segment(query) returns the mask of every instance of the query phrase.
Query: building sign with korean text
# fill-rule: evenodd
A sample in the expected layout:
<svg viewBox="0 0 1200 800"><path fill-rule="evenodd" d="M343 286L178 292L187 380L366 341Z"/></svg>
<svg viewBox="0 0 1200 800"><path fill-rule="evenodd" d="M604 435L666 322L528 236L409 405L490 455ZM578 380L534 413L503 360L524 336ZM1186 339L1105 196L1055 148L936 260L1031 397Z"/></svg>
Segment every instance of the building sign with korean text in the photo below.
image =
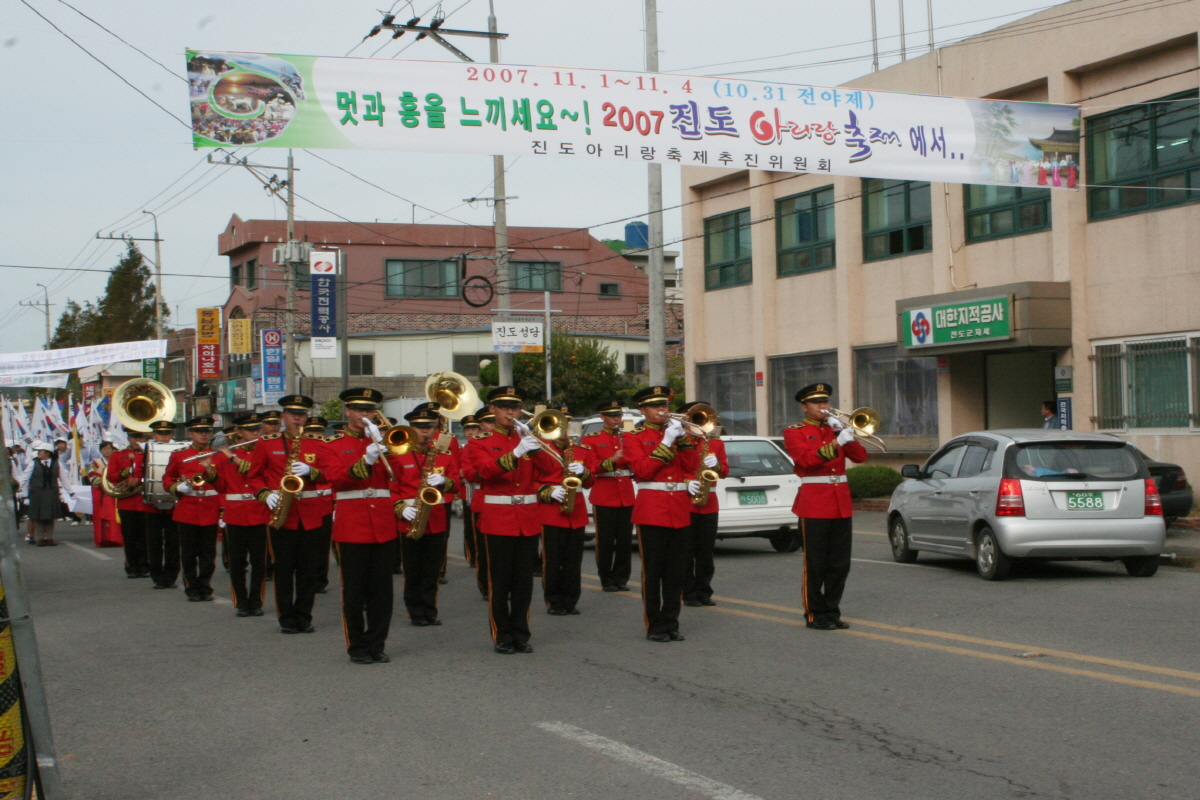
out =
<svg viewBox="0 0 1200 800"><path fill-rule="evenodd" d="M965 344L993 340L1006 340L1012 338L1011 310L1012 306L1011 297L1005 296L902 311L901 320L905 348L916 348L925 346Z"/></svg>
<svg viewBox="0 0 1200 800"><path fill-rule="evenodd" d="M238 318L228 320L229 338L229 353L243 355L252 353L252 320L248 318Z"/></svg>
<svg viewBox="0 0 1200 800"><path fill-rule="evenodd" d="M311 297L311 341L310 354L312 358L335 358L337 354L335 343L337 335L337 291L336 287L338 252L314 251L310 253Z"/></svg>
<svg viewBox="0 0 1200 800"><path fill-rule="evenodd" d="M221 308L198 308L197 313L197 353L196 364L198 380L216 380L220 379L221 333Z"/></svg>
<svg viewBox="0 0 1200 800"><path fill-rule="evenodd" d="M275 329L261 330L261 341L263 384L263 404L275 404L285 393L283 339L283 331Z"/></svg>
<svg viewBox="0 0 1200 800"><path fill-rule="evenodd" d="M1074 188L1078 181L1080 110L1078 106L961 98L708 77L555 67L285 55L189 50L187 54L194 147L295 147L558 157L586 161L650 162L975 184L1028 185Z"/></svg>
<svg viewBox="0 0 1200 800"><path fill-rule="evenodd" d="M493 351L499 353L538 353L543 352L543 324L539 322L492 322L492 335Z"/></svg>

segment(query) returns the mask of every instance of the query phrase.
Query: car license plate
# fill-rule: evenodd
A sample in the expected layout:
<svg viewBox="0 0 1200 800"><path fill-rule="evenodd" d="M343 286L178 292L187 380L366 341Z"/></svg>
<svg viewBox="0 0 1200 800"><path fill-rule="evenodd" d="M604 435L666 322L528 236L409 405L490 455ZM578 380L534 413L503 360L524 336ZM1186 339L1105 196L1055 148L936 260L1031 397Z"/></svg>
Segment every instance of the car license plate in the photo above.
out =
<svg viewBox="0 0 1200 800"><path fill-rule="evenodd" d="M1097 491L1069 491L1067 494L1067 510L1104 510L1104 505L1103 498L1101 492Z"/></svg>
<svg viewBox="0 0 1200 800"><path fill-rule="evenodd" d="M754 490L752 491L743 491L739 492L739 504L744 506L747 505L767 505L766 490Z"/></svg>

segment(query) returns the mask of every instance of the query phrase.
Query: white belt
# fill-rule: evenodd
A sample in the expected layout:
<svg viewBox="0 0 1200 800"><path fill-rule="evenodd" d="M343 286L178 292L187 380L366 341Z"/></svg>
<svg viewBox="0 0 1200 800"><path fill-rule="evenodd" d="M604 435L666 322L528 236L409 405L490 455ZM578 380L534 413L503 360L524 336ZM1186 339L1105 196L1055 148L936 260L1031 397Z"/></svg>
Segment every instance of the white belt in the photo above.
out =
<svg viewBox="0 0 1200 800"><path fill-rule="evenodd" d="M255 500L258 498L253 494L242 493L242 494L225 494L225 500L230 501L244 501Z"/></svg>
<svg viewBox="0 0 1200 800"><path fill-rule="evenodd" d="M324 489L298 492L297 499L307 499L330 496L332 492L332 490L328 488Z"/></svg>
<svg viewBox="0 0 1200 800"><path fill-rule="evenodd" d="M342 500L372 498L391 499L392 495L389 489L381 489L369 488L367 489L338 492L335 496L337 500Z"/></svg>
<svg viewBox="0 0 1200 800"><path fill-rule="evenodd" d="M516 495L512 496L500 495L487 495L483 501L488 504L519 505L537 502L537 495L533 494L529 495Z"/></svg>
<svg viewBox="0 0 1200 800"><path fill-rule="evenodd" d="M826 476L815 476L801 477L801 484L837 484L846 483L847 479L845 475L830 475Z"/></svg>
<svg viewBox="0 0 1200 800"><path fill-rule="evenodd" d="M646 482L638 484L639 490L651 490L671 492L683 491L687 491L688 487L688 481L681 482Z"/></svg>
<svg viewBox="0 0 1200 800"><path fill-rule="evenodd" d="M198 497L213 497L219 494L216 490L195 490L187 496Z"/></svg>
<svg viewBox="0 0 1200 800"><path fill-rule="evenodd" d="M596 477L603 478L609 478L628 477L633 475L632 471L628 469L624 469L622 470L617 470L610 472L599 473Z"/></svg>

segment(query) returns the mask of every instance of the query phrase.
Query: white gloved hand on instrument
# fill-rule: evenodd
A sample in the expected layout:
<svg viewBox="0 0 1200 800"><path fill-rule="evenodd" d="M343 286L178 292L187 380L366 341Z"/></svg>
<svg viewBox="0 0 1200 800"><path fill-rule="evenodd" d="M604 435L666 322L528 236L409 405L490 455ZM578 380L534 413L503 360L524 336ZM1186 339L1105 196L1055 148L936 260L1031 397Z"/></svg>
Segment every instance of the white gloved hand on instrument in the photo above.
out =
<svg viewBox="0 0 1200 800"><path fill-rule="evenodd" d="M179 484L176 488L177 493L181 495L190 495L194 493L195 489L191 484L185 481L185 482Z"/></svg>
<svg viewBox="0 0 1200 800"><path fill-rule="evenodd" d="M365 425L365 429L368 435L374 442L378 443L382 441L382 434L378 426L370 420L364 420Z"/></svg>
<svg viewBox="0 0 1200 800"><path fill-rule="evenodd" d="M431 473L426 480L428 486L435 487L439 487L445 484L445 479L444 475L437 473Z"/></svg>
<svg viewBox="0 0 1200 800"><path fill-rule="evenodd" d="M382 447L378 442L374 442L368 445L364 453L364 459L368 465L374 465L379 459L384 451Z"/></svg>
<svg viewBox="0 0 1200 800"><path fill-rule="evenodd" d="M826 423L830 428L836 432L842 432L846 427L845 423L838 417L829 413L826 417Z"/></svg>
<svg viewBox="0 0 1200 800"><path fill-rule="evenodd" d="M836 442L840 445L845 445L855 440L855 434L853 430L849 428L845 428L838 434Z"/></svg>
<svg viewBox="0 0 1200 800"><path fill-rule="evenodd" d="M513 452L515 456L521 456L535 451L541 448L538 438L528 434L522 436L519 442Z"/></svg>
<svg viewBox="0 0 1200 800"><path fill-rule="evenodd" d="M277 492L266 495L265 501L266 505L273 511L277 508L281 500L281 495Z"/></svg>
<svg viewBox="0 0 1200 800"><path fill-rule="evenodd" d="M685 432L681 422L675 419L671 419L664 431L662 443L669 447L678 439L683 436Z"/></svg>
<svg viewBox="0 0 1200 800"><path fill-rule="evenodd" d="M567 492L565 488L561 486L557 486L552 489L551 495L552 499L557 502L563 501L566 497Z"/></svg>
<svg viewBox="0 0 1200 800"><path fill-rule="evenodd" d="M306 463L300 461L296 461L291 464L290 470L292 475L304 477L311 473L311 467Z"/></svg>
<svg viewBox="0 0 1200 800"><path fill-rule="evenodd" d="M717 469L719 462L716 455L710 453L703 459L703 467L711 469Z"/></svg>
<svg viewBox="0 0 1200 800"><path fill-rule="evenodd" d="M586 472L584 465L579 462L571 462L567 468L574 476L581 476Z"/></svg>
<svg viewBox="0 0 1200 800"><path fill-rule="evenodd" d="M418 515L418 509L414 506L410 505L405 507L401 515L404 520L410 522L414 520Z"/></svg>
<svg viewBox="0 0 1200 800"><path fill-rule="evenodd" d="M689 494L693 496L699 494L701 487L701 482L697 480L693 480L688 482L688 486L687 486Z"/></svg>

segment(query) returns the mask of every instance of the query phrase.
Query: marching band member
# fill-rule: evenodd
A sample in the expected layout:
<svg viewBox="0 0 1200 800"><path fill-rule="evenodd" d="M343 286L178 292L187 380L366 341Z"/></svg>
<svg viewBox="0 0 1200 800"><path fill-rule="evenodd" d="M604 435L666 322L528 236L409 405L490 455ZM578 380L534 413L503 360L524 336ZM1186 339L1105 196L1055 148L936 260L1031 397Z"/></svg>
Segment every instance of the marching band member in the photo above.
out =
<svg viewBox="0 0 1200 800"><path fill-rule="evenodd" d="M521 394L514 386L503 386L492 389L487 398L489 409L496 417L491 434L468 442L463 457L467 479L480 483L484 494L477 529L484 533L488 582L489 616L495 651L500 654L532 653L528 616L533 588L533 563L541 532L540 512L537 506L535 469L550 468L556 463L541 450L540 441L530 434L518 434L515 424L521 412Z"/></svg>
<svg viewBox="0 0 1200 800"><path fill-rule="evenodd" d="M711 581L715 572L714 551L718 528L719 506L718 493L714 490L709 492L706 502L700 507L693 503L692 524L692 549L688 559L688 567L683 590L684 603L688 606L713 606ZM729 468L724 442L717 436L711 436L707 441L708 454L701 461L700 468L715 470L721 479L728 478ZM699 490L699 480L694 476L689 485L689 493L695 495ZM693 401L680 407L679 413L685 414L701 401Z"/></svg>
<svg viewBox="0 0 1200 800"><path fill-rule="evenodd" d="M463 502L464 536L464 556L471 569L475 568L477 546L474 525L474 515L471 509L471 503L476 488L474 484L465 481L461 495ZM460 421L465 439L469 440L480 433L481 429L474 414L469 414ZM461 474L462 468L461 450L458 455L458 465Z"/></svg>
<svg viewBox="0 0 1200 800"><path fill-rule="evenodd" d="M572 492L563 485L568 475L582 482L580 489L592 487L596 466L595 455L587 445L571 443L565 429L562 436L551 445L566 462L566 467L541 465L538 471L538 495L543 534L542 587L548 613L556 616L580 614L577 605L581 595L581 570L588 513L586 500L581 491ZM563 503L569 499L572 506L569 512L563 510Z"/></svg>
<svg viewBox="0 0 1200 800"><path fill-rule="evenodd" d="M324 548L318 569L315 592L322 594L326 593L329 581L328 576L332 541ZM302 429L306 435L312 434L324 439L328 420L323 416L309 417ZM322 476L316 483L318 491L323 491L332 497L332 487L328 480Z"/></svg>
<svg viewBox="0 0 1200 800"><path fill-rule="evenodd" d="M387 663L391 659L384 651L393 612L393 570L398 554L396 514L381 432L372 420L383 397L379 391L368 388L352 388L340 393L348 420L343 432L331 437L327 443L328 475L335 491L337 512L333 523L333 540L338 547L342 584L342 613L348 653L353 664Z"/></svg>
<svg viewBox="0 0 1200 800"><path fill-rule="evenodd" d="M596 527L595 556L602 589L607 592L629 591L628 581L631 573L632 535L632 517L634 502L634 486L623 446L623 409L620 400L610 399L599 404L597 410L603 421L603 429L582 437L581 441L592 449L598 464L594 484L589 495L589 500L594 510Z"/></svg>
<svg viewBox="0 0 1200 800"><path fill-rule="evenodd" d="M465 457L460 462L460 473L465 481L469 481L473 488L470 506L470 513L476 544L475 557L476 581L482 600L489 601L488 590L487 549L485 536L479 528L479 516L483 509L486 493L481 483L470 481L466 468ZM474 438L484 438L490 435L495 421L495 416L488 406L484 406L474 415L481 431Z"/></svg>
<svg viewBox="0 0 1200 800"><path fill-rule="evenodd" d="M689 487L699 463L696 451L678 420L668 418L671 389L665 386L651 386L637 392L633 398L646 418L644 424L626 439L626 458L639 484L632 520L637 527L642 567L642 592L648 640L656 642L682 641L685 637L679 632L678 620L690 546L692 505Z"/></svg>
<svg viewBox="0 0 1200 800"><path fill-rule="evenodd" d="M867 452L850 428L829 413L832 385L817 382L803 388L794 396L804 409L805 419L784 429L785 449L794 461L794 472L802 479L792 511L799 517L803 540L804 566L802 589L807 627L822 630L844 629L850 626L840 618L840 602L851 565L852 519L851 495L845 475L847 459L860 463L867 460Z"/></svg>
<svg viewBox="0 0 1200 800"><path fill-rule="evenodd" d="M211 601L213 597L211 579L215 569L217 534L221 500L215 488L216 472L212 464L212 456L217 453L209 447L214 421L212 416L204 415L193 418L185 423L191 446L172 453L163 477L163 486L178 498L172 517L178 529L182 567L186 594L190 602ZM201 454L207 456L184 463L185 459Z"/></svg>
<svg viewBox="0 0 1200 800"><path fill-rule="evenodd" d="M431 451L441 418L436 410L423 403L405 415L405 419L420 435L420 442L404 455L386 455L396 477L396 496L404 505L398 506L399 518L397 523L404 563L404 602L412 625L418 627L442 625L437 610L439 575L445 561L449 526L448 507L444 501L429 509L423 535L415 539L409 535L420 508L418 497L423 486L433 487L441 492L444 497L451 494L458 484L458 462L453 454Z"/></svg>
<svg viewBox="0 0 1200 800"><path fill-rule="evenodd" d="M244 444L236 450L225 449L213 459L217 477L216 485L224 499L223 522L235 614L239 617L263 616L268 529L272 511L256 497L262 485L249 479L253 454L261 429L261 416L254 411L235 417L235 431L227 437L228 444ZM249 565L250 580L247 586L247 561Z"/></svg>
<svg viewBox="0 0 1200 800"><path fill-rule="evenodd" d="M304 433L314 433L324 437L328 422L326 418L322 416L311 416L303 427Z"/></svg>
<svg viewBox="0 0 1200 800"><path fill-rule="evenodd" d="M125 427L124 431L129 441L127 447L113 454L108 463L107 477L114 490L137 489L133 494L116 500L116 515L121 527L125 557L125 570L128 578L152 577L152 565L148 562L146 532L148 514L157 513L157 509L145 502L145 496L141 489L145 474L144 462L145 456L142 445L148 434Z"/></svg>
<svg viewBox="0 0 1200 800"><path fill-rule="evenodd" d="M305 395L294 394L279 398L284 433L262 434L250 455L251 466L248 477L256 487L258 498L273 512L280 502L280 484L285 473L302 477L304 487L292 500L281 526L268 531L269 553L274 560L272 577L277 615L281 634L313 633L312 612L322 563L327 563L333 503L324 467L320 466L327 450L324 438L318 434L302 431L314 401Z"/></svg>
<svg viewBox="0 0 1200 800"><path fill-rule="evenodd" d="M282 411L272 410L265 411L262 415L262 423L260 433L260 438L270 435L281 433L283 426Z"/></svg>
<svg viewBox="0 0 1200 800"><path fill-rule="evenodd" d="M159 589L175 588L180 571L180 552L178 530L172 516L175 503L173 501L165 509L151 503L145 517L146 546L154 588ZM150 443L169 444L174 440L175 424L167 419L150 423Z"/></svg>

